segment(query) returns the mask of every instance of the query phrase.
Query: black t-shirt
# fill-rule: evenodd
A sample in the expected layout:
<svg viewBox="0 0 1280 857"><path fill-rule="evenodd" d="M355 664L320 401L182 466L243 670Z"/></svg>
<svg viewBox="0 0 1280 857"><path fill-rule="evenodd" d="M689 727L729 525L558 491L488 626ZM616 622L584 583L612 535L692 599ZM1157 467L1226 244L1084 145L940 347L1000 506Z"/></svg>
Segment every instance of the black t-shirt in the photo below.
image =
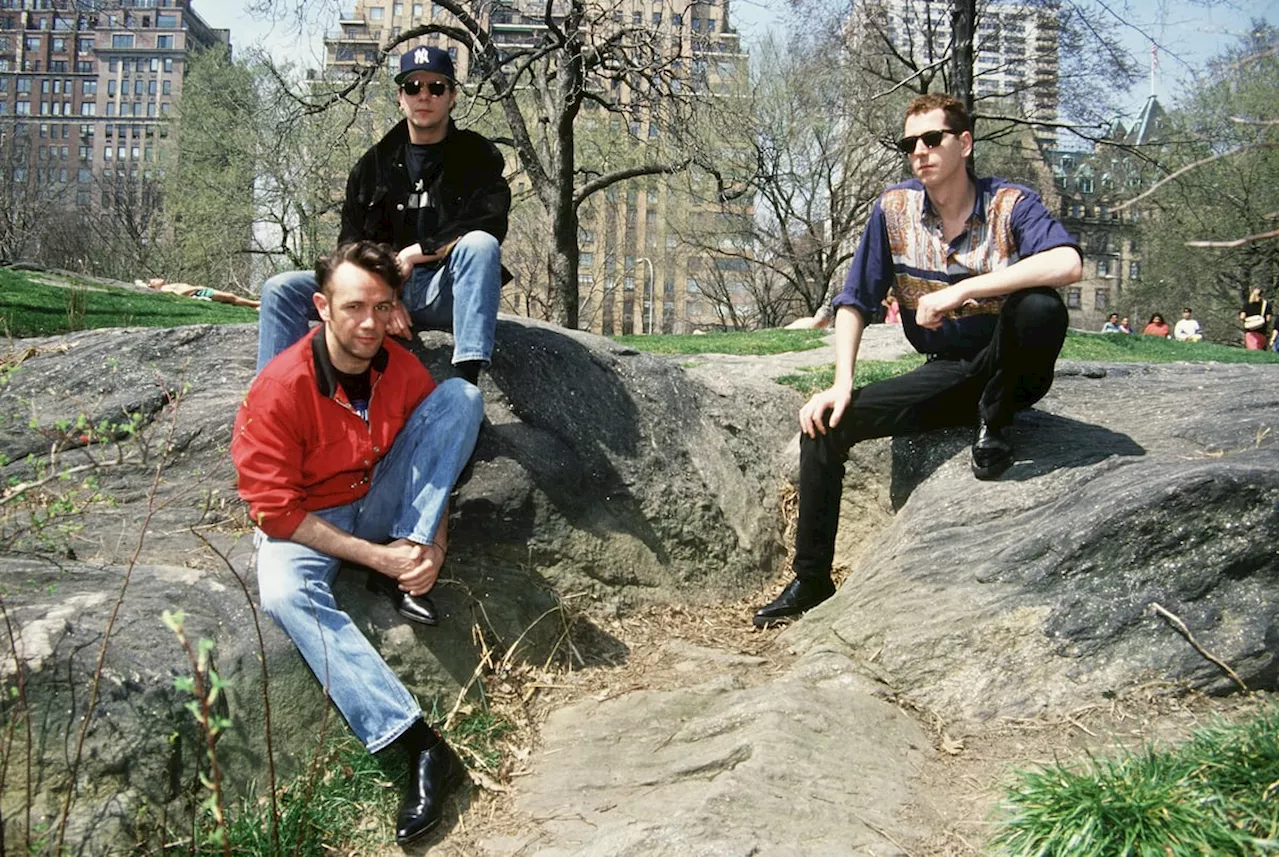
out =
<svg viewBox="0 0 1280 857"><path fill-rule="evenodd" d="M404 247L419 242L423 236L432 236L438 227L438 202L432 194L432 185L443 160L443 144L427 144L421 145L409 143L407 147L406 163L411 189L405 208L417 211L417 218L407 217L406 224L412 229L417 226L412 236L405 236Z"/></svg>
<svg viewBox="0 0 1280 857"><path fill-rule="evenodd" d="M367 368L364 372L357 374L343 373L335 368L334 372L353 410L367 423L368 419L368 410L371 390L370 372Z"/></svg>

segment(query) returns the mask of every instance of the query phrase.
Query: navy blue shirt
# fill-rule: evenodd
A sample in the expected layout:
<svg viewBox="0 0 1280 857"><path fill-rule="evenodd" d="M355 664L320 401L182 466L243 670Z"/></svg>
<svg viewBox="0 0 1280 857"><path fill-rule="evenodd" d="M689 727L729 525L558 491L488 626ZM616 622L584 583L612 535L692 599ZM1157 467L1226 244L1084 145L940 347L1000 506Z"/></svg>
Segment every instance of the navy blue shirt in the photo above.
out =
<svg viewBox="0 0 1280 857"><path fill-rule="evenodd" d="M1005 296L984 298L951 312L936 331L917 326L914 313L921 297L978 274L999 270L1031 255L1060 246L1079 247L1031 189L996 178L977 179L975 205L963 232L949 243L944 239L942 219L933 209L921 181L913 179L886 189L874 206L843 288L833 301L833 307L851 306L870 319L892 289L901 307L904 333L918 352L959 358L973 356L991 341Z"/></svg>

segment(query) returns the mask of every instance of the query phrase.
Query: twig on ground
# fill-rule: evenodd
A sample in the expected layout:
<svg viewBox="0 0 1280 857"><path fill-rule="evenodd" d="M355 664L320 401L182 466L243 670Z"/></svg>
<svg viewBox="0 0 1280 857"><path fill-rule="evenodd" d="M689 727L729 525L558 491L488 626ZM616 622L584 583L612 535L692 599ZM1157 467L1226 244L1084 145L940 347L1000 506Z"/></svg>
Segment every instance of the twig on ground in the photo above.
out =
<svg viewBox="0 0 1280 857"><path fill-rule="evenodd" d="M1232 679L1243 691L1248 692L1249 688L1236 672L1227 664L1206 650L1195 638L1183 621L1177 616L1156 602L1151 602L1149 606L1150 610L1166 619L1190 644L1200 655L1218 667Z"/></svg>

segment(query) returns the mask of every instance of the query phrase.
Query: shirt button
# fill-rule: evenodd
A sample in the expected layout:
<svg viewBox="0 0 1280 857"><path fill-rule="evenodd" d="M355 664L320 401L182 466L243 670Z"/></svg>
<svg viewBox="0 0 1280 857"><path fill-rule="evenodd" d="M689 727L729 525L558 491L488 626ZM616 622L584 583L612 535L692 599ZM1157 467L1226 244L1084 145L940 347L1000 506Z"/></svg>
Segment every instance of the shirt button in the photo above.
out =
<svg viewBox="0 0 1280 857"><path fill-rule="evenodd" d="M369 460L365 459L364 464L366 467L370 464Z"/></svg>
<svg viewBox="0 0 1280 857"><path fill-rule="evenodd" d="M405 207L403 203L399 204L397 204L397 210L402 211L403 211Z"/></svg>
<svg viewBox="0 0 1280 857"><path fill-rule="evenodd" d="M380 452L380 447L376 446L374 446L373 449L374 452Z"/></svg>

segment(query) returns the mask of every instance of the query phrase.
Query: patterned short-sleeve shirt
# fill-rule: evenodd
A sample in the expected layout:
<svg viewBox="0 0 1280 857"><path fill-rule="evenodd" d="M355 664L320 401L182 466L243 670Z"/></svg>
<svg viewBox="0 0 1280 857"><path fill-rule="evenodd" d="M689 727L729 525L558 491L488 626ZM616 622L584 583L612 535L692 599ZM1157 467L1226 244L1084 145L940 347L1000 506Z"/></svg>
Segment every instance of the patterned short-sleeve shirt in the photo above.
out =
<svg viewBox="0 0 1280 857"><path fill-rule="evenodd" d="M995 178L977 179L975 205L964 231L951 242L945 241L941 217L934 212L923 186L916 178L887 189L875 204L843 288L832 305L854 307L869 317L892 289L902 309L903 332L920 353L962 357L973 356L990 342L1005 297L986 298L956 310L937 331L921 328L915 322L915 310L921 297L978 274L999 270L1035 253L1061 246L1080 247L1030 189Z"/></svg>

